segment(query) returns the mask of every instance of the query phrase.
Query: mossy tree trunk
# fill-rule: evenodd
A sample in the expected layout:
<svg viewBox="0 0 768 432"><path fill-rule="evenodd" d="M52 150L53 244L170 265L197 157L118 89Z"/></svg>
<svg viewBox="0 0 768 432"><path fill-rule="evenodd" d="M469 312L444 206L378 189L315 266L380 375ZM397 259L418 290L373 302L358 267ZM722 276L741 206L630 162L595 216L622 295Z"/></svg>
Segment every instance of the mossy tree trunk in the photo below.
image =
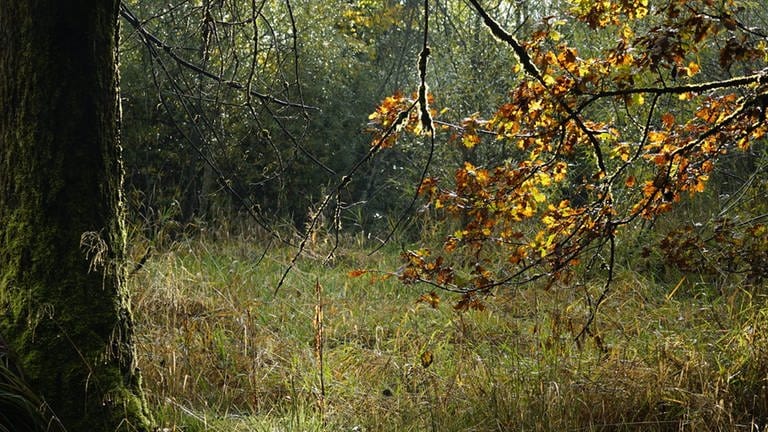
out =
<svg viewBox="0 0 768 432"><path fill-rule="evenodd" d="M69 431L150 430L150 422L134 362L133 329L123 266L125 236L121 196L122 174L119 141L119 102L117 88L117 26L118 0L0 0L0 332L14 351L30 383Z"/></svg>

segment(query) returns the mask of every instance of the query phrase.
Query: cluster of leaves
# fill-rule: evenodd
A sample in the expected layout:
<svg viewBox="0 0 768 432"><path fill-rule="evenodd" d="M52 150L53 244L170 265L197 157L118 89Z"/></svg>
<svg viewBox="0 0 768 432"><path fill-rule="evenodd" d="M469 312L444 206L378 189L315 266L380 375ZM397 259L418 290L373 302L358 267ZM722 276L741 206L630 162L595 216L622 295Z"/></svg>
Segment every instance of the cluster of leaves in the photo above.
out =
<svg viewBox="0 0 768 432"><path fill-rule="evenodd" d="M400 277L406 282L423 282L465 294L464 303L471 302L474 296L502 284L523 283L544 277L551 282L567 280L580 260L590 267L613 269L616 235L637 223L669 211L686 196L703 192L718 161L728 152L748 150L768 132L765 110L768 105L768 51L765 34L743 22L744 10L733 1L678 0L650 6L647 1L575 1L563 18L545 17L524 42L520 42L490 17L477 1L470 1L493 34L515 52L520 62L513 68L520 78L507 99L487 120L472 115L455 125L445 125L447 141L468 148L499 143L511 149L505 159L479 167L467 160L456 170L452 179L426 178L419 188L433 208L455 218L461 226L446 238L441 251L425 249L404 253L405 267ZM399 93L387 99L370 118L383 131L395 123L408 132L409 100ZM569 44L564 35L610 35L612 42L580 48ZM387 136L387 145L394 145L396 136ZM507 259L499 263L499 251Z"/></svg>
<svg viewBox="0 0 768 432"><path fill-rule="evenodd" d="M381 148L390 148L394 146L397 141L398 133L391 133L392 128L397 132L401 132L405 131L414 134L421 134L423 130L419 112L415 109L418 103L418 97L415 93L409 97L405 96L402 92L397 92L385 98L375 111L369 115L370 125L369 130L374 136L374 145ZM434 99L431 95L427 95L427 101L430 106L434 103ZM435 118L437 112L430 108L431 118Z"/></svg>

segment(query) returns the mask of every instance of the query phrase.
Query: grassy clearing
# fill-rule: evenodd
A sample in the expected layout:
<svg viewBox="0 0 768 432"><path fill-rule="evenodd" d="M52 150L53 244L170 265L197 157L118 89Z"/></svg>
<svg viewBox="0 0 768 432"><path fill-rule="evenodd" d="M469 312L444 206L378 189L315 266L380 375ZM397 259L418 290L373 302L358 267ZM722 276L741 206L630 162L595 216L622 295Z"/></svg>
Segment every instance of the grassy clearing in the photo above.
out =
<svg viewBox="0 0 768 432"><path fill-rule="evenodd" d="M416 301L425 288L408 286L370 274L350 279L348 271L361 267L387 270L399 267L396 251L367 257L365 247L347 245L333 267L311 258L303 260L275 297L274 288L291 255L274 252L256 266L262 242L244 237L212 241L202 239L179 242L155 254L131 280L138 331L139 359L146 389L163 427L175 431L524 431L671 430L762 430L768 417L768 322L763 297L735 288L720 296L687 281L667 284L649 281L640 272L621 271L595 327L597 336L578 347L572 341L587 316L583 292L600 288L589 286L499 290L484 311L454 312L448 297L436 308ZM316 347L316 282L322 286L323 363L322 372Z"/></svg>

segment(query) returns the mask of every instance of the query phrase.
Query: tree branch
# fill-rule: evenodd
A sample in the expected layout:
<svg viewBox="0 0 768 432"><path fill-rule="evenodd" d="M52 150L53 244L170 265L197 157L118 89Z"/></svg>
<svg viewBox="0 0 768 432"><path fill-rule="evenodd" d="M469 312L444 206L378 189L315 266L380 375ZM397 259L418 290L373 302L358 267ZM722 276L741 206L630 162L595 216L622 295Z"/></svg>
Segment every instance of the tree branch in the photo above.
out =
<svg viewBox="0 0 768 432"><path fill-rule="evenodd" d="M319 110L319 108L305 104L287 101L248 89L249 86L233 80L228 80L186 60L174 52L174 48L164 42L145 29L141 22L128 8L123 2L120 6L120 14L147 42L152 44L161 49L165 52L179 64L197 73L207 77L234 89L249 92L249 94L259 99L263 102L270 102L280 105L310 110Z"/></svg>
<svg viewBox="0 0 768 432"><path fill-rule="evenodd" d="M760 72L752 75L733 78L725 80L708 82L668 87L646 87L630 88L600 92L593 94L589 101L585 102L580 108L581 109L598 99L609 97L622 96L637 94L652 94L656 95L669 94L699 93L711 90L727 88L739 87L755 83L760 84L768 84L768 70L764 70Z"/></svg>

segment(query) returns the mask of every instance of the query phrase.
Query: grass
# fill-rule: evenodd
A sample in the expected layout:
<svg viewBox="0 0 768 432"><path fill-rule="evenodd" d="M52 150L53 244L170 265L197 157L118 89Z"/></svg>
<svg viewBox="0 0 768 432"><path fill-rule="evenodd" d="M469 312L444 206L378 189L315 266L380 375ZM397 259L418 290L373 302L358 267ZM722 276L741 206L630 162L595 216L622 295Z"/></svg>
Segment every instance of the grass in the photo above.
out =
<svg viewBox="0 0 768 432"><path fill-rule="evenodd" d="M384 251L370 258L361 243L349 242L332 266L311 257L301 260L276 296L274 290L293 250L275 250L259 263L263 240L246 237L183 240L157 251L130 280L138 333L138 352L145 388L160 425L170 431L457 431L681 431L762 430L768 420L768 313L763 296L735 287L721 295L686 280L652 281L637 270L622 269L596 323L595 335L579 347L573 342L588 314L583 295L599 286L556 286L550 289L503 289L496 292L484 311L456 312L445 294L438 308L416 301L426 288L402 285L375 272L352 279L347 273L358 268L396 269L399 265L396 251ZM323 329L322 344L315 343L319 322ZM317 300L316 283L323 287L320 305ZM137 256L145 247L136 243Z"/></svg>

